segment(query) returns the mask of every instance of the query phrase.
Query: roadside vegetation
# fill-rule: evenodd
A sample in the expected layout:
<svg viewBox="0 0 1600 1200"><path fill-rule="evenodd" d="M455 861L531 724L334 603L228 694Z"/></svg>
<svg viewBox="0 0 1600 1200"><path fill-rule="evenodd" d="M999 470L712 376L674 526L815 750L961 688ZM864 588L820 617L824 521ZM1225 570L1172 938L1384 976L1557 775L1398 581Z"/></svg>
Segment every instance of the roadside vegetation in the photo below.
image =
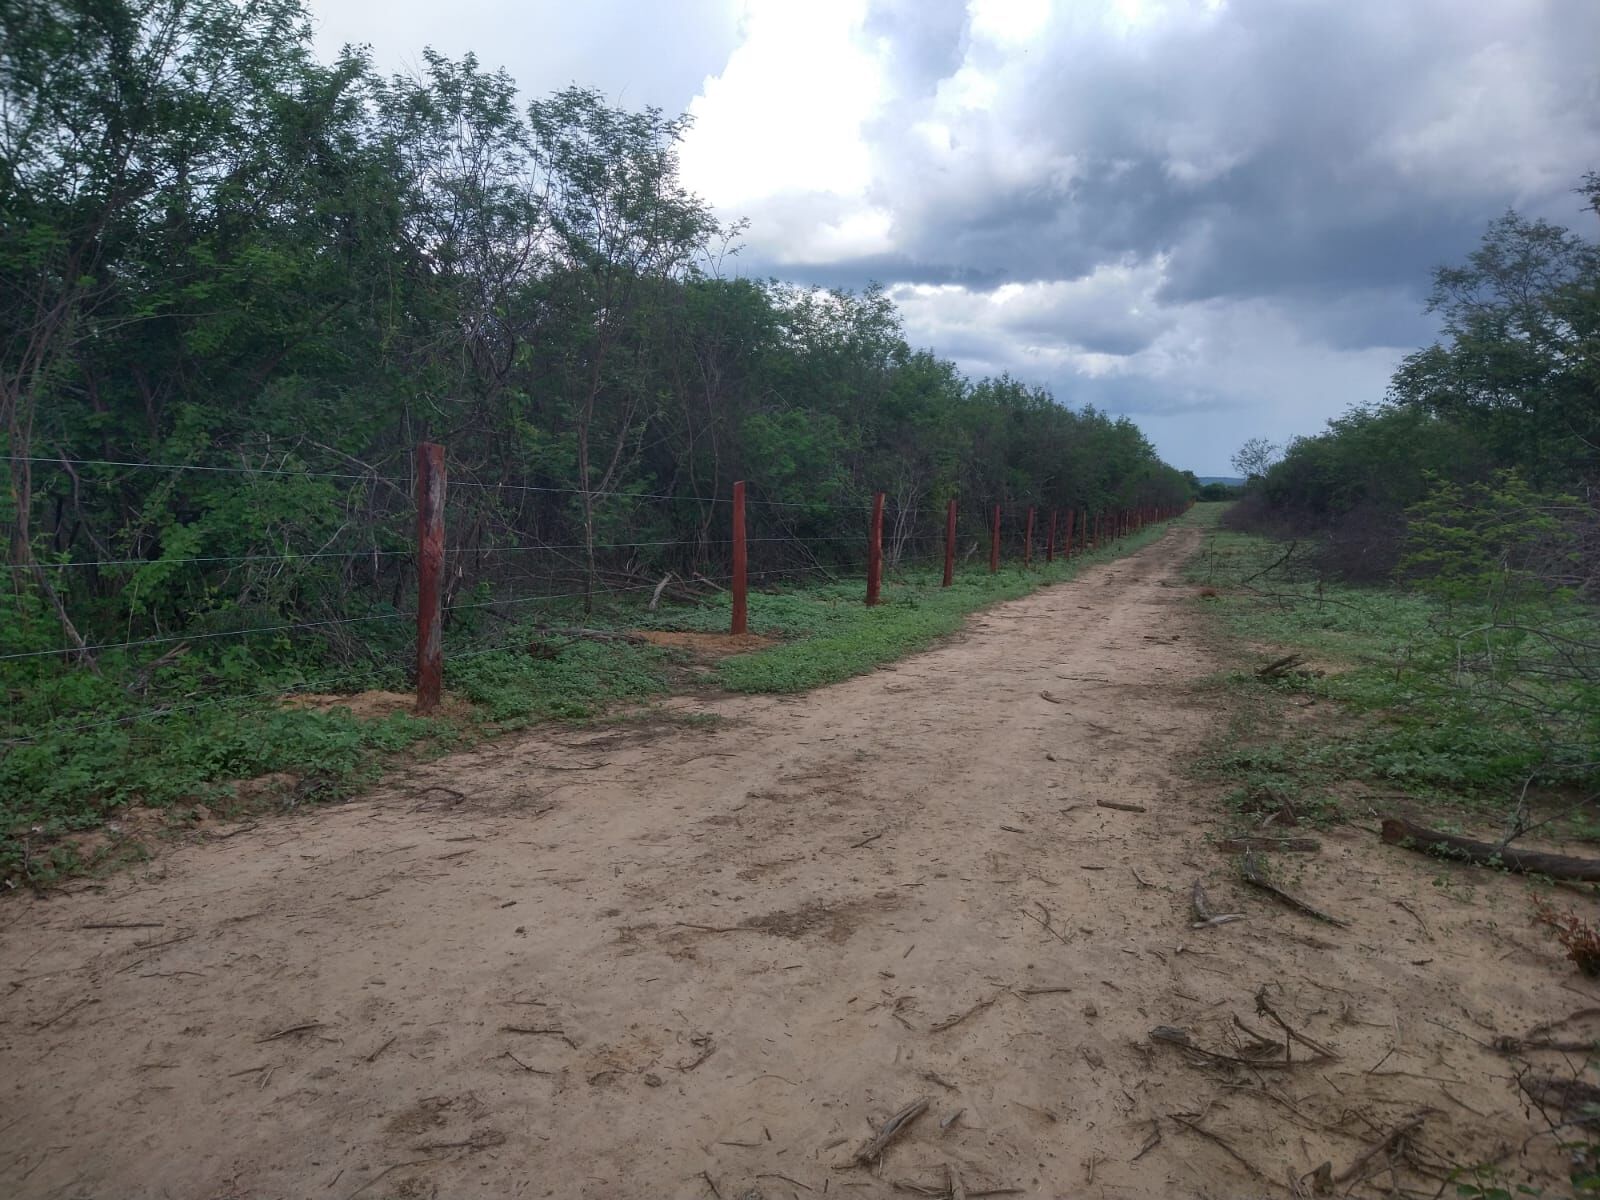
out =
<svg viewBox="0 0 1600 1200"><path fill-rule="evenodd" d="M1354 409L1318 435L1296 439L1283 454L1259 437L1244 443L1234 463L1248 478L1244 499L1228 508L1197 569L1247 610L1253 634L1329 660L1326 673L1282 669L1272 684L1338 703L1351 728L1293 751L1304 766L1473 803L1511 839L1550 821L1572 834L1592 829L1600 792L1600 342L1600 242L1512 212L1494 222L1466 264L1438 269L1429 308L1441 316L1442 339L1402 361L1383 405ZM1578 190L1588 208L1600 217L1600 176L1590 175Z"/></svg>
<svg viewBox="0 0 1600 1200"><path fill-rule="evenodd" d="M1589 680L1555 670L1561 658L1548 639L1525 636L1519 628L1497 637L1498 611L1489 603L1454 603L1423 589L1345 584L1321 580L1304 555L1278 541L1218 527L1219 506L1202 506L1196 518L1212 526L1188 573L1238 642L1251 648L1233 682L1250 697L1294 701L1303 717L1268 739L1251 738L1215 756L1214 765L1239 781L1241 798L1267 791L1310 797L1313 810L1354 780L1389 807L1400 798L1443 808L1458 821L1500 823L1520 833L1548 820L1543 835L1600 838L1596 811L1580 797L1592 771L1599 705ZM1556 601L1525 617L1574 641L1600 639L1600 617L1588 606Z"/></svg>
<svg viewBox="0 0 1600 1200"><path fill-rule="evenodd" d="M585 614L579 599L492 631L468 625L452 631L447 652L447 702L440 714L422 719L407 711L403 694L376 714L363 704L376 691L410 687L404 669L361 676L367 690L342 705L340 693L305 694L292 674L281 675L279 690L217 701L193 700L206 686L185 657L153 673L142 692L130 692L111 674L70 677L96 690L93 708L103 716L90 726L58 720L48 689L24 693L5 719L10 745L0 765L0 874L4 886L42 886L70 873L139 853L122 837L73 837L118 822L132 809L157 810L180 829L198 811L237 816L262 807L281 808L342 799L406 756L435 754L537 722L657 717L639 704L669 693L691 690L760 693L796 692L846 679L921 649L956 631L971 612L1071 577L1086 565L1132 552L1161 534L1155 526L1099 549L1025 569L1012 562L992 576L985 565L966 565L947 589L931 566L889 572L880 606L866 608L860 578L778 586L751 595L751 631L775 645L702 663L693 653L569 632L578 626L596 635L652 630L723 633L730 622L727 594L650 611L644 601L612 596ZM261 793L238 785L275 774L283 785Z"/></svg>
<svg viewBox="0 0 1600 1200"><path fill-rule="evenodd" d="M865 669L951 629L961 613L1024 583L969 582L937 599L907 585L867 624L822 580L860 575L870 497L888 494L887 564L910 569L937 542L947 499L961 498L963 546L982 539L994 504L1014 532L1027 508L1080 515L1183 505L1194 489L1133 424L1007 377L966 379L952 362L910 345L884 291L829 292L737 275L740 224L725 225L678 177L683 116L623 108L580 86L526 100L508 74L426 51L416 72L385 77L358 47L321 63L301 0L156 0L132 5L0 4L0 497L7 563L0 605L0 876L49 872L53 838L135 804L170 805L207 795L219 781L278 770L301 774L304 795L339 794L394 752L427 753L488 723L585 716L670 686L672 662L650 646L572 643L532 657L498 653L534 628L629 624L652 593L676 621L715 623L728 568L731 484L748 480L752 573L773 593L770 618L792 647L721 667L726 687L799 689ZM425 722L398 711L373 722L276 702L280 696L409 688L417 576L414 453L419 441L446 449L444 620L452 685L475 716Z"/></svg>
<svg viewBox="0 0 1600 1200"><path fill-rule="evenodd" d="M1247 483L1237 503L1204 507L1197 517L1211 526L1189 576L1228 634L1237 669L1214 686L1227 695L1233 727L1202 767L1229 788L1230 833L1310 822L1346 822L1457 866L1419 864L1442 888L1460 884L1460 871L1511 871L1529 879L1522 915L1530 939L1547 937L1583 976L1600 971L1600 939L1591 904L1600 866L1600 635L1600 243L1558 226L1509 213L1493 223L1468 262L1436 271L1430 309L1441 317L1441 340L1403 360L1382 403L1355 407L1319 433L1279 447L1252 437L1233 459ZM1499 1161L1461 1167L1447 1183L1465 1197L1600 1195L1600 1093L1594 1044L1579 1039L1560 1044L1569 1057L1557 1070L1527 1051L1552 1049L1549 1038L1495 1048L1510 1056L1514 1082L1572 1168L1560 1189L1510 1183ZM1587 209L1600 216L1600 176L1589 175L1578 190Z"/></svg>

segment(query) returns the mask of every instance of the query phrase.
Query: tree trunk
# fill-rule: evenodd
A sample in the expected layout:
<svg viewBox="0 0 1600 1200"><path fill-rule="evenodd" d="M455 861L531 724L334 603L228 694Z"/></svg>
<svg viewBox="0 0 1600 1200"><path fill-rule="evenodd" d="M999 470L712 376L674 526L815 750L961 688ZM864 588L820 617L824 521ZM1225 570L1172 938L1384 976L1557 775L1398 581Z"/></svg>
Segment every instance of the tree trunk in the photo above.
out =
<svg viewBox="0 0 1600 1200"><path fill-rule="evenodd" d="M1600 882L1600 861L1526 850L1474 840L1424 828L1404 819L1388 818L1382 822L1382 840L1386 843L1398 845L1449 860L1461 861L1476 865L1500 868L1511 872L1545 875L1552 879L1586 882Z"/></svg>

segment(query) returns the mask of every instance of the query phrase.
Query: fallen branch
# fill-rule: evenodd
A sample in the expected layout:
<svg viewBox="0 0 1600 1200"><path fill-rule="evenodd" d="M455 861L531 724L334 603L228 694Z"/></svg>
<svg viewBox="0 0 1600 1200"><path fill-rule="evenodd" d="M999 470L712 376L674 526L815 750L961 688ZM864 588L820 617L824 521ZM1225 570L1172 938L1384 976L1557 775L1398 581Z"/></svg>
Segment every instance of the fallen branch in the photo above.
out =
<svg viewBox="0 0 1600 1200"><path fill-rule="evenodd" d="M1145 806L1133 803L1102 800L1096 800L1097 807L1122 811L1142 813L1147 811Z"/></svg>
<svg viewBox="0 0 1600 1200"><path fill-rule="evenodd" d="M1519 1038L1505 1034L1495 1038L1491 1044L1497 1051L1510 1054L1530 1050L1550 1050L1574 1053L1592 1052L1600 1038L1581 1040L1557 1041L1547 1036L1558 1028L1580 1019L1600 1015L1600 1008L1583 1008L1563 1018L1535 1026Z"/></svg>
<svg viewBox="0 0 1600 1200"><path fill-rule="evenodd" d="M313 1021L285 1028L261 1038L256 1039L257 1044L269 1042L298 1033L323 1028L323 1022Z"/></svg>
<svg viewBox="0 0 1600 1200"><path fill-rule="evenodd" d="M1019 910L1021 914L1039 925L1044 930L1064 945L1070 945L1069 939L1053 926L1053 921L1047 909L1040 905L1041 910L1045 912L1046 916L1042 918L1025 909Z"/></svg>
<svg viewBox="0 0 1600 1200"><path fill-rule="evenodd" d="M1438 1110L1427 1108L1418 1111L1399 1124L1374 1145L1357 1158L1346 1170L1335 1177L1334 1182L1342 1184L1351 1181L1373 1157L1390 1149L1399 1141L1422 1126L1426 1116Z"/></svg>
<svg viewBox="0 0 1600 1200"><path fill-rule="evenodd" d="M503 1057L508 1058L525 1072L532 1073L539 1075L550 1076L557 1074L557 1072L536 1068L526 1063L509 1050L504 1052Z"/></svg>
<svg viewBox="0 0 1600 1200"><path fill-rule="evenodd" d="M1217 915L1211 911L1208 898L1198 877L1193 885L1191 893L1191 902L1194 918L1191 927L1196 929L1213 927L1232 922L1245 919L1244 914L1234 913Z"/></svg>
<svg viewBox="0 0 1600 1200"><path fill-rule="evenodd" d="M1336 1060L1340 1057L1336 1052L1292 1028L1275 1010L1266 997L1266 988L1264 984L1258 991L1255 997L1257 1014L1269 1018L1282 1029L1287 1037L1303 1045L1317 1054L1328 1059Z"/></svg>
<svg viewBox="0 0 1600 1200"><path fill-rule="evenodd" d="M1150 1031L1148 1035L1152 1041L1163 1041L1194 1053L1208 1060L1259 1069L1278 1069L1291 1068L1302 1064L1280 1059L1250 1059L1209 1050L1195 1043L1186 1030L1169 1026L1157 1026Z"/></svg>
<svg viewBox="0 0 1600 1200"><path fill-rule="evenodd" d="M556 1037L563 1041L572 1049L578 1049L578 1044L559 1027L541 1027L506 1025L501 1025L499 1031L513 1034Z"/></svg>
<svg viewBox="0 0 1600 1200"><path fill-rule="evenodd" d="M994 1004L998 994L977 1002L962 1012L951 1016L929 1028L929 1033L937 1033L945 1031L956 1026L975 1014L988 1008Z"/></svg>
<svg viewBox="0 0 1600 1200"><path fill-rule="evenodd" d="M648 605L648 611L656 611L659 604L662 593L675 576L669 571L655 587Z"/></svg>
<svg viewBox="0 0 1600 1200"><path fill-rule="evenodd" d="M81 999L59 1011L53 1016L41 1022L35 1023L35 1028L41 1030L49 1027L74 1012L88 1005L98 1003L98 998L91 997Z"/></svg>
<svg viewBox="0 0 1600 1200"><path fill-rule="evenodd" d="M1401 818L1385 818L1382 823L1382 840L1386 843L1447 859L1519 873L1544 875L1553 879L1583 882L1600 882L1600 861L1518 849L1470 839L1428 829Z"/></svg>
<svg viewBox="0 0 1600 1200"><path fill-rule="evenodd" d="M1521 1076L1517 1081L1520 1088L1542 1112L1549 1108L1554 1108L1563 1121L1592 1129L1600 1127L1600 1116L1595 1115L1600 1105L1600 1087L1577 1079L1553 1077L1533 1077Z"/></svg>
<svg viewBox="0 0 1600 1200"><path fill-rule="evenodd" d="M1258 678L1265 680L1281 678L1303 662L1302 656L1296 653L1292 653L1258 669L1255 673Z"/></svg>
<svg viewBox="0 0 1600 1200"><path fill-rule="evenodd" d="M1245 852L1241 866L1242 876L1246 882L1273 896L1285 904L1317 919L1342 927L1349 927L1349 922L1328 913L1305 900L1277 886L1266 875L1253 852Z"/></svg>
<svg viewBox="0 0 1600 1200"><path fill-rule="evenodd" d="M1159 1120L1152 1120L1152 1132L1135 1155L1128 1161L1136 1162L1161 1142L1162 1136Z"/></svg>
<svg viewBox="0 0 1600 1200"><path fill-rule="evenodd" d="M1266 1180L1267 1176L1231 1146L1224 1138L1203 1128L1196 1123L1174 1114L1168 1114L1171 1120L1197 1134L1213 1142L1232 1158L1243 1166L1255 1179Z"/></svg>
<svg viewBox="0 0 1600 1200"><path fill-rule="evenodd" d="M949 1200L952 1196L949 1181L937 1186L927 1185L906 1179L895 1179L890 1181L890 1186L896 1191ZM968 1200L977 1200L981 1197L988 1197L1024 1194L1025 1189L1016 1187L997 1187L993 1188L964 1189L963 1194Z"/></svg>
<svg viewBox="0 0 1600 1200"><path fill-rule="evenodd" d="M873 1137L866 1142L852 1158L853 1165L869 1165L879 1159L887 1148L928 1108L929 1100L925 1096L910 1103L890 1117Z"/></svg>
<svg viewBox="0 0 1600 1200"><path fill-rule="evenodd" d="M715 1041L708 1035L698 1038L691 1038L691 1043L699 1048L699 1052L696 1057L679 1064L673 1065L672 1069L686 1073L694 1070L706 1061L714 1052L717 1047Z"/></svg>

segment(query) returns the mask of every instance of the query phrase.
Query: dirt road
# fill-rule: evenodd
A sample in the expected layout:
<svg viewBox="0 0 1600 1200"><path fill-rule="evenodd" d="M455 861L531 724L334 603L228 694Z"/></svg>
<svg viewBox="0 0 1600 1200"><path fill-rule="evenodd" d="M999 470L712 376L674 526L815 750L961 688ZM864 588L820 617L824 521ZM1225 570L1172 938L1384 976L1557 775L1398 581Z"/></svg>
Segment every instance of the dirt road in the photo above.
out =
<svg viewBox="0 0 1600 1200"><path fill-rule="evenodd" d="M427 765L347 806L291 816L169 854L94 891L0 905L0 1195L38 1197L741 1197L888 1196L897 1179L943 1194L949 1164L971 1195L1009 1186L1028 1196L1275 1195L1326 1160L1339 1174L1413 1111L1430 1109L1410 1146L1421 1163L1477 1155L1530 1129L1485 1030L1517 1030L1580 1005L1522 924L1429 883L1436 871L1354 829L1334 829L1294 884L1352 923L1336 929L1246 893L1225 856L1206 844L1218 804L1184 776L1193 753L1226 724L1195 682L1217 668L1180 566L1199 534L1181 525L1138 554L975 618L963 636L887 670L798 698L675 702L726 718L708 729L663 720L600 730L543 730ZM1217 1053L1254 1055L1232 1018L1282 1040L1253 998L1264 985L1274 1011L1336 1058L1293 1044L1299 1067L1264 1070L1205 1060L1149 1033L1174 1026ZM873 1127L919 1096L931 1105L873 1168L842 1169ZM1191 931L1190 885L1199 876L1237 923ZM1386 1172L1386 1153L1356 1172Z"/></svg>

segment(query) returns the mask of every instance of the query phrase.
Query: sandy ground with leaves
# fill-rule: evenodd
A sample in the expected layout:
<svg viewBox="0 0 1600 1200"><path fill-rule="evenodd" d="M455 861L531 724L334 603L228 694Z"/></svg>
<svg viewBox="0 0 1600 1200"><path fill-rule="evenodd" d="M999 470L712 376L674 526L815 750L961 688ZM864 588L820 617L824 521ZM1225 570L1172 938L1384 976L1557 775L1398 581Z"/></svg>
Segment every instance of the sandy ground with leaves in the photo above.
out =
<svg viewBox="0 0 1600 1200"><path fill-rule="evenodd" d="M1243 886L1229 857L1212 845L1219 801L1185 776L1195 753L1224 735L1206 621L1180 573L1200 534L1180 525L1136 555L974 618L962 636L892 668L798 698L675 700L666 709L724 716L712 729L662 719L600 729L544 729L416 768L350 805L267 820L166 851L149 867L46 899L16 898L0 907L0 1194L16 1197L768 1197L943 1195L956 1175L966 1195L1231 1197L1312 1191L1320 1163L1339 1194L1402 1187L1433 1196L1440 1165L1509 1150L1508 1170L1550 1163L1512 1080L1518 1065L1489 1041L1599 1002L1527 925L1525 883L1384 848L1367 829L1338 825L1279 877L1350 925L1321 924ZM874 1126L924 1096L929 1108L870 1166L848 1165ZM1203 876L1214 907L1246 920L1192 930L1190 885ZM1390 1152L1361 1157L1418 1113L1423 1120ZM1284 1066L1282 1033L1256 995L1303 1037ZM1225 1062L1150 1035L1161 1026L1187 1037Z"/></svg>

